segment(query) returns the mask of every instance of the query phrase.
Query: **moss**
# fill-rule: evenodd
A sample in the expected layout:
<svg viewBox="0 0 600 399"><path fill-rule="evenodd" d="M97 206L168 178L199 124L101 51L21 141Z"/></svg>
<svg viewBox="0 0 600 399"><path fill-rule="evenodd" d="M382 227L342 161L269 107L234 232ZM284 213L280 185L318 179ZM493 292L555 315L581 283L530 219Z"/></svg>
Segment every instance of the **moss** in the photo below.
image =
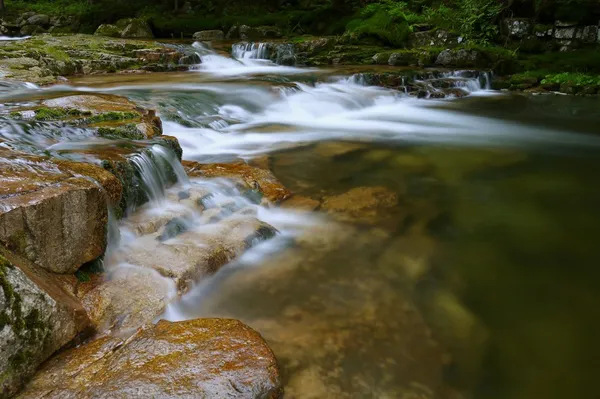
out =
<svg viewBox="0 0 600 399"><path fill-rule="evenodd" d="M68 112L61 108L51 108L43 107L35 110L35 119L41 121L55 120L59 120L64 118L68 116Z"/></svg>
<svg viewBox="0 0 600 399"><path fill-rule="evenodd" d="M9 261L0 254L0 285L2 288L5 299L8 305L11 303L14 296L14 290L11 283L8 281L7 274L7 269L12 267Z"/></svg>
<svg viewBox="0 0 600 399"><path fill-rule="evenodd" d="M44 48L44 52L56 60L61 61L66 61L70 60L70 57L66 52L59 48L51 46L47 46Z"/></svg>
<svg viewBox="0 0 600 399"><path fill-rule="evenodd" d="M123 126L113 127L100 127L97 131L99 136L106 138L117 139L122 139L141 140L145 139L144 134L139 131L136 124L131 123Z"/></svg>
<svg viewBox="0 0 600 399"><path fill-rule="evenodd" d="M75 274L76 277L79 282L89 282L91 279L88 273L82 270L78 270Z"/></svg>
<svg viewBox="0 0 600 399"><path fill-rule="evenodd" d="M21 112L15 111L11 112L10 111L9 117L13 119L18 120L22 119L23 116L22 116Z"/></svg>
<svg viewBox="0 0 600 399"><path fill-rule="evenodd" d="M90 124L105 122L112 121L118 121L129 120L133 119L140 118L140 114L135 112L120 112L112 111L95 115L87 119L86 122Z"/></svg>
<svg viewBox="0 0 600 399"><path fill-rule="evenodd" d="M22 230L14 233L8 237L7 242L7 247L12 250L23 255L27 255L28 242L27 237L27 233Z"/></svg>

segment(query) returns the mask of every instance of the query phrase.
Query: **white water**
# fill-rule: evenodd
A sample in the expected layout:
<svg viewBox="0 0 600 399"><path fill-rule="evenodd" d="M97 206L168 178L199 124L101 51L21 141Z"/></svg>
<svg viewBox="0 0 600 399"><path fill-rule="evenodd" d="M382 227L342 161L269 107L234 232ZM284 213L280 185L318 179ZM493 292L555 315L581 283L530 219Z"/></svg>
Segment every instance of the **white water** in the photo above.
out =
<svg viewBox="0 0 600 399"><path fill-rule="evenodd" d="M0 41L16 41L29 39L32 36L14 37L4 36L0 36Z"/></svg>
<svg viewBox="0 0 600 399"><path fill-rule="evenodd" d="M315 72L315 70L310 68L301 68L282 66L276 64L267 59L268 55L268 49L267 45L263 43L255 44L254 43L234 45L232 52L233 58L226 57L215 52L206 47L202 42L197 42L192 45L199 51L202 63L194 68L195 70L214 75L224 77L229 77L253 75L268 74L291 75Z"/></svg>

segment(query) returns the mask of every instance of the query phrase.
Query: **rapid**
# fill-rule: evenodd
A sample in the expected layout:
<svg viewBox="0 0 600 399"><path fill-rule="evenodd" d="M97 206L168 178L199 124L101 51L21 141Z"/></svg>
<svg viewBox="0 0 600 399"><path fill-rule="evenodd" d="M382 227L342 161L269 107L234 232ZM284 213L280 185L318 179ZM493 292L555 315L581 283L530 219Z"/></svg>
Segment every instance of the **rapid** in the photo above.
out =
<svg viewBox="0 0 600 399"><path fill-rule="evenodd" d="M22 84L0 88L2 111L65 93L101 93L122 95L156 110L163 121L164 134L178 138L184 159L204 164L242 161L268 168L290 191L316 205L303 209L267 206L261 198L248 197L231 180L189 177L172 152L156 144L133 160L150 202L127 211L128 218L111 220L110 243L104 266L111 278L126 280L131 274L145 273L168 298L176 298L182 289L156 272L136 266L150 257L178 262L174 252L158 246L159 242L197 253L235 234L239 221L253 218L277 230L248 244L248 250L210 277L197 283L179 299L165 302L164 319L174 321L213 316L238 318L261 333L274 351L283 370L287 398L535 398L594 397L600 352L597 340L600 272L598 268L600 143L598 128L597 98L517 95L490 90L490 73L475 71L437 71L420 81L428 94L421 98L408 92L369 85L364 72L280 65L271 61L268 44L248 43L234 45L231 57L197 42L193 46L203 63L184 73L92 76L49 87ZM81 160L81 149L113 148L115 142L94 136L84 128L67 128L59 123L24 120L1 123L0 141L29 152ZM165 236L159 241L147 239L145 227L176 216L180 222L172 228L186 235ZM377 187L388 202L363 205L365 187ZM465 94L434 99L442 83ZM183 195L195 200L182 203Z"/></svg>

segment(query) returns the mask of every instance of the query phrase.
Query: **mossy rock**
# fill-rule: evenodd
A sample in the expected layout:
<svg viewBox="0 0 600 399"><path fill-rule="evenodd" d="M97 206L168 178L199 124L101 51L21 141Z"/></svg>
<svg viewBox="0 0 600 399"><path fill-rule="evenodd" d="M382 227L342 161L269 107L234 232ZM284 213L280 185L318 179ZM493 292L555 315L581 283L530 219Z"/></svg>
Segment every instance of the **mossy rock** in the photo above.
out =
<svg viewBox="0 0 600 399"><path fill-rule="evenodd" d="M121 29L115 25L109 24L101 24L97 29L94 34L94 35L98 36L115 37L121 37L122 29Z"/></svg>

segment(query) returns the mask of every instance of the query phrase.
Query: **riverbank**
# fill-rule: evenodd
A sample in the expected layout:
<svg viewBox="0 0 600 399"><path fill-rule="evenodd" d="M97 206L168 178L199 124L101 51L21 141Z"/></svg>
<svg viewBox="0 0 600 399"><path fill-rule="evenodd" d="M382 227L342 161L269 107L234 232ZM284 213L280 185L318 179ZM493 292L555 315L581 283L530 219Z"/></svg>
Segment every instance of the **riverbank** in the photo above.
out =
<svg viewBox="0 0 600 399"><path fill-rule="evenodd" d="M566 363L584 365L561 334L549 335L556 315L545 308L565 279L573 280L573 292L586 292L588 279L569 273L549 290L526 272L538 256L543 281L550 281L563 260L577 256L561 235L563 226L597 228L588 216L573 220L559 211L569 201L596 199L594 190L579 196L593 179L594 148L594 111L573 118L569 107L549 108L556 99L576 101L578 109L594 109L594 98L513 95L491 91L487 67L443 68L436 60L489 61L491 56L472 56L473 46L444 49L432 56L433 69L419 66L419 52L340 42L335 37L219 42L208 44L160 44L116 38L41 35L34 37L44 49L59 47L74 65L85 60L78 51L68 53L70 40L83 42L86 49L134 59L135 51L146 51L156 64L168 48L178 58L192 52L200 59L190 71L141 73L108 73L101 68L61 79L57 73L46 76L64 84L39 86L4 80L0 113L0 226L2 329L3 396L14 394L25 383L20 397L96 396L103 393L151 392L154 396L201 396L280 397L283 387L297 397L352 397L357 394L451 399L474 396L491 387L497 397L529 397L540 388L551 398L556 386L519 383L521 376L546 355L545 348L560 345L566 356L553 355L543 375L552 375ZM567 314L559 314L560 324L587 331L586 319ZM587 234L569 242L584 251L594 246ZM568 385L569 392L585 391L586 373L576 373L582 383ZM498 277L506 284L531 284L516 291L493 285ZM516 315L520 329L502 319Z"/></svg>
<svg viewBox="0 0 600 399"><path fill-rule="evenodd" d="M319 37L305 36L288 39L276 39L258 38L252 41L228 40L214 40L207 45L228 53L232 50L254 52L254 57L270 60L281 65L329 67L353 67L354 73L372 76L370 65L386 65L391 67L371 80L374 84L404 90L398 82L412 82L439 70L466 69L491 72L491 87L500 90L524 91L536 93L557 92L565 94L594 95L600 91L599 53L594 47L566 52L554 52L543 55L522 53L499 47L450 43L444 35L443 42L409 49L395 49L378 45L354 43L350 37ZM202 51L191 46L192 41L166 44L150 40L136 40L87 35L64 35L42 34L27 39L0 41L0 74L3 78L44 85L63 82L69 77L92 74L115 73L138 73L188 70L191 66L199 64ZM420 88L411 86L410 92L418 92Z"/></svg>

